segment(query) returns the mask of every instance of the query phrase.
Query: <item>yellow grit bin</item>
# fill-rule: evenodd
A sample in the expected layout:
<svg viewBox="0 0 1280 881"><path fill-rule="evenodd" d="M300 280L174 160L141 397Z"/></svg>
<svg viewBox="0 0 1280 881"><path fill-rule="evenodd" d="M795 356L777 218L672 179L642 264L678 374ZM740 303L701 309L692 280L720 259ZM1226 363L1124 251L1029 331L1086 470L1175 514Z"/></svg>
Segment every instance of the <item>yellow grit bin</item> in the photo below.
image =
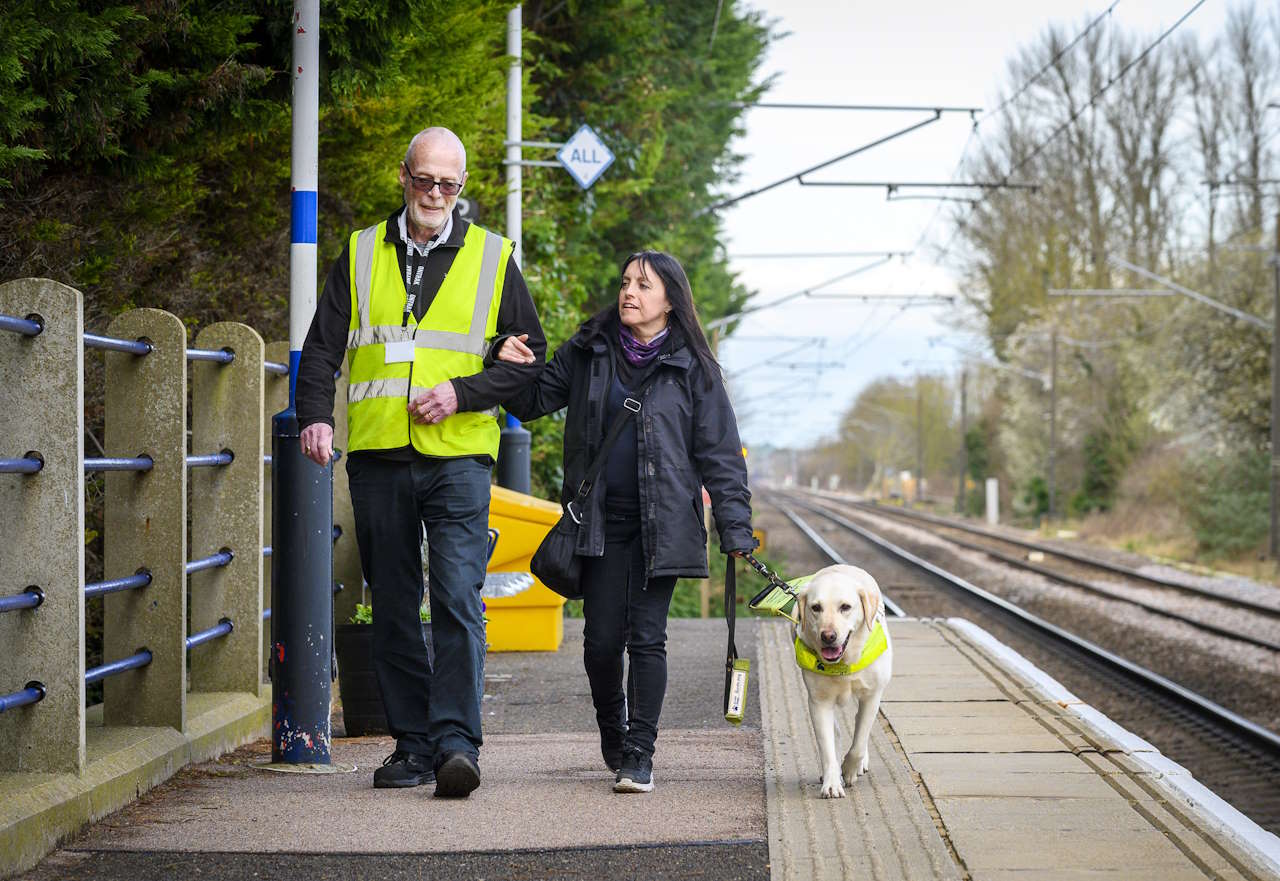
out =
<svg viewBox="0 0 1280 881"><path fill-rule="evenodd" d="M557 651L563 639L563 598L535 579L533 587L514 596L486 599L487 639L491 651ZM496 486L491 487L489 527L498 530L499 536L487 569L491 572L529 572L531 558L544 537L560 518L561 505Z"/></svg>

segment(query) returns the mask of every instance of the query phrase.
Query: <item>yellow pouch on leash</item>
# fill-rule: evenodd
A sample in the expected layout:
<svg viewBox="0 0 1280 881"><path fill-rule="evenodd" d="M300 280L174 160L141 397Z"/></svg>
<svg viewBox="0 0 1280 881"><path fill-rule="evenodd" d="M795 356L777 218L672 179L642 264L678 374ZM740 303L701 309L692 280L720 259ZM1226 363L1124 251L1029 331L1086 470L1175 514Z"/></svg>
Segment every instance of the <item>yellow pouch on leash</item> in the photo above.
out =
<svg viewBox="0 0 1280 881"><path fill-rule="evenodd" d="M733 725L741 725L745 713L750 661L745 658L735 658L731 663L726 672L726 692L724 718Z"/></svg>

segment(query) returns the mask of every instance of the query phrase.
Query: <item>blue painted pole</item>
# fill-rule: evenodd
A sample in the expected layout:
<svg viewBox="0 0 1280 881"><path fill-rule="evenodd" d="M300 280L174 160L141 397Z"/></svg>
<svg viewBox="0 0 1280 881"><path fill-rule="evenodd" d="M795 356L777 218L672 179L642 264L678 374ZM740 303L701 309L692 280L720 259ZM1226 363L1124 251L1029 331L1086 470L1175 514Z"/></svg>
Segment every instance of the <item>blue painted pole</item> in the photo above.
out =
<svg viewBox="0 0 1280 881"><path fill-rule="evenodd" d="M270 667L273 686L272 761L287 764L330 764L330 726L329 711L332 667L332 462L320 467L302 454L299 443L300 429L295 409L296 380L302 345L315 311L317 282L317 239L319 0L295 0L292 23L294 92L293 99L289 405L273 418L272 469L273 493L273 539L271 649Z"/></svg>

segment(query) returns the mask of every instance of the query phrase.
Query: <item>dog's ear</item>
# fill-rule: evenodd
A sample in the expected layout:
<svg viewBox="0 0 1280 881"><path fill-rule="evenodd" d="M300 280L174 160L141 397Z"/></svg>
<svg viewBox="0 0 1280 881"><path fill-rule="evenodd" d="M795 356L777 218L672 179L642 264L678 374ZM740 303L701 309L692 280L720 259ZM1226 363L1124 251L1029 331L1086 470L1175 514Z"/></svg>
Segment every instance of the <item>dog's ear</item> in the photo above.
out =
<svg viewBox="0 0 1280 881"><path fill-rule="evenodd" d="M859 593L864 615L864 625L869 633L873 630L876 615L880 605L880 594L877 585L873 582L860 588Z"/></svg>
<svg viewBox="0 0 1280 881"><path fill-rule="evenodd" d="M797 621L797 625L802 631L805 625L805 613L807 605L807 587L802 587L796 591L796 598L794 608Z"/></svg>

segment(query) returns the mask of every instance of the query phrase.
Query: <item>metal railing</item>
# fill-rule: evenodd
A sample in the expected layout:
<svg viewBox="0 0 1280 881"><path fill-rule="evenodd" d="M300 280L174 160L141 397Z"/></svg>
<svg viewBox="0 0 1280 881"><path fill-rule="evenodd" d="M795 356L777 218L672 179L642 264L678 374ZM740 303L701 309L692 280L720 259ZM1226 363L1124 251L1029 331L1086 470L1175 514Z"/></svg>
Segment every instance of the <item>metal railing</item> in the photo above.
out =
<svg viewBox="0 0 1280 881"><path fill-rule="evenodd" d="M287 405L287 345L264 346L252 329L231 322L206 327L188 346L186 327L175 316L150 308L117 315L105 333L84 333L79 292L40 279L0 284L0 362L11 380L5 456L1 457L0 490L0 543L22 551L6 561L8 589L0 600L0 731L0 772L13 769L20 753L24 770L82 771L85 761L83 690L64 688L69 668L87 685L102 683L105 724L186 727L184 694L190 691L259 693L262 683L271 560L269 475L271 416ZM86 457L83 452L84 359L90 350L106 360L104 456ZM86 584L83 555L85 476L100 474L105 497L102 539L105 578ZM104 603L103 654L114 659L89 667L83 654L85 602ZM340 556L349 574L356 552L349 540ZM344 469L335 473L335 496L346 493ZM257 494L260 505L243 504Z"/></svg>

